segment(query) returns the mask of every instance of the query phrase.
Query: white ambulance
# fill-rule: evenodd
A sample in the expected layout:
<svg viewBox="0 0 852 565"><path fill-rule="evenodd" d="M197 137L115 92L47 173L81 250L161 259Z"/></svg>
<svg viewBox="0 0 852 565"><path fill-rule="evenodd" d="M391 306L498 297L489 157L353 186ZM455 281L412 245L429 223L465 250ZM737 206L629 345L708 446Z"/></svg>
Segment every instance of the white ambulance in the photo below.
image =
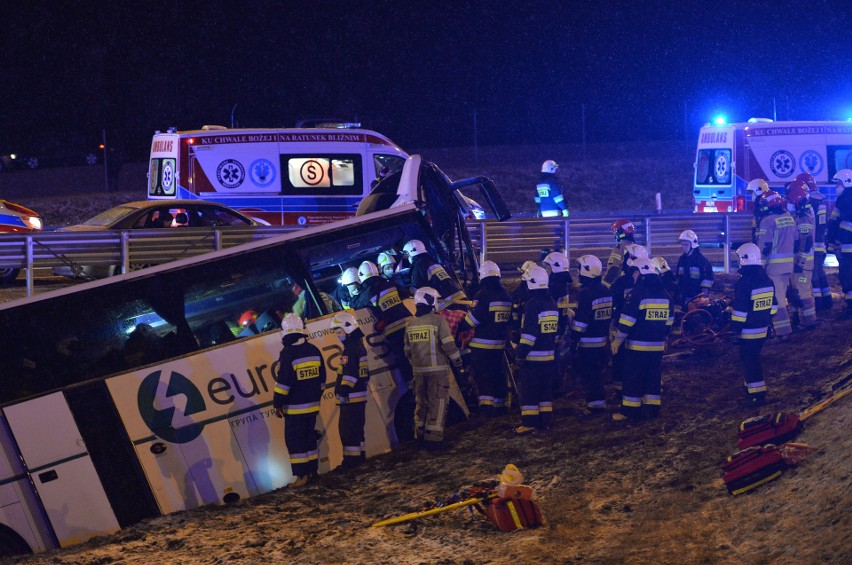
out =
<svg viewBox="0 0 852 565"><path fill-rule="evenodd" d="M374 181L402 169L408 154L386 137L376 132L358 128L359 124L326 124L327 127L288 129L229 129L222 126L204 125L200 130L156 132L153 137L148 172L148 199L200 199L218 202L273 225L312 225L345 219L354 216L361 199L368 194Z"/></svg>
<svg viewBox="0 0 852 565"><path fill-rule="evenodd" d="M774 121L762 118L751 118L748 122L716 125L707 124L700 129L694 168L694 212L742 212L750 210L752 203L745 190L749 181L759 178L765 179L771 188L783 194L785 185L802 172L811 173L829 202L835 201L835 184L830 180L839 169L852 168L852 122L826 121Z"/></svg>

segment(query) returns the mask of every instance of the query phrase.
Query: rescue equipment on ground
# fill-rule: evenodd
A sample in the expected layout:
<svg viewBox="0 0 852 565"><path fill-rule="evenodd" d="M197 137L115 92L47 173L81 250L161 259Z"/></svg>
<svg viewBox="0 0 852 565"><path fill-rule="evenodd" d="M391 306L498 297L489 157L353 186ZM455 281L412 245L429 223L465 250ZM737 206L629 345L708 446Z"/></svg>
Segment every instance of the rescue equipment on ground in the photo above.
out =
<svg viewBox="0 0 852 565"><path fill-rule="evenodd" d="M482 514L496 527L502 531L513 531L541 526L543 521L540 509L536 502L534 488L522 484L523 476L516 466L509 464L504 469L500 477L499 485L495 488L475 486L454 494L446 501L433 503L419 511L373 523L372 527L381 527L405 522L459 508L472 507Z"/></svg>
<svg viewBox="0 0 852 565"><path fill-rule="evenodd" d="M698 296L688 303L686 310L675 322L675 327L679 336L670 341L670 347L691 347L709 344L729 337L731 332L730 324L731 318L731 299L725 296L719 297L712 297Z"/></svg>

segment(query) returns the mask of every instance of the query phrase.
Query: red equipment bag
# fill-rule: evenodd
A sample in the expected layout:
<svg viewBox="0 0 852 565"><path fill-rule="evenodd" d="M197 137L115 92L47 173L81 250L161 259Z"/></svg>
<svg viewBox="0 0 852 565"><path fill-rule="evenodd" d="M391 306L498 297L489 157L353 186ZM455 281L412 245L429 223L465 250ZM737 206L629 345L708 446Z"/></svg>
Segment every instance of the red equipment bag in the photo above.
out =
<svg viewBox="0 0 852 565"><path fill-rule="evenodd" d="M775 445L770 444L763 446L754 446L738 452L730 456L722 467L723 479L730 493L734 495L742 494L777 478L781 475L786 464L781 450Z"/></svg>
<svg viewBox="0 0 852 565"><path fill-rule="evenodd" d="M799 416L795 414L778 412L748 419L742 422L739 429L738 448L742 450L750 447L768 443L780 444L794 437L800 430L802 426Z"/></svg>
<svg viewBox="0 0 852 565"><path fill-rule="evenodd" d="M515 531L520 529L540 527L543 521L540 509L534 501L529 500L506 498L496 498L487 502L485 510L486 518L501 531Z"/></svg>

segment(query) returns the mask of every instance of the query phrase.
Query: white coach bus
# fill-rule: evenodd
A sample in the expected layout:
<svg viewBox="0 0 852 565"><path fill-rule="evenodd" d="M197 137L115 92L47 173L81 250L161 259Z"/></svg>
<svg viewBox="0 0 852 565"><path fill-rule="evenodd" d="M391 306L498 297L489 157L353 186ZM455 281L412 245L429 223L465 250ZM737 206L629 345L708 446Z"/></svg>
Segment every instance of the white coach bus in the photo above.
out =
<svg viewBox="0 0 852 565"><path fill-rule="evenodd" d="M328 325L331 309L322 294L332 292L342 271L382 252L397 252L411 238L421 239L440 261L462 273L476 273L475 254L450 182L437 167L412 157L405 170L386 179L363 204L358 217L0 305L0 379L0 556L69 546L151 517L207 504L228 503L286 486L292 478L281 421L273 416L272 400L280 349L279 319L285 311L303 311L310 340L321 348L332 387L341 347ZM368 457L388 452L396 444L395 408L408 386L401 380L367 309L357 311L369 344L370 377L366 442ZM334 395L329 388L322 399L318 430L321 434L320 473L334 469L342 460ZM457 386L452 393L457 418L467 413ZM257 314L246 327L243 314L249 310ZM421 207L399 203L407 198L421 201ZM487 181L470 179L465 186Z"/></svg>

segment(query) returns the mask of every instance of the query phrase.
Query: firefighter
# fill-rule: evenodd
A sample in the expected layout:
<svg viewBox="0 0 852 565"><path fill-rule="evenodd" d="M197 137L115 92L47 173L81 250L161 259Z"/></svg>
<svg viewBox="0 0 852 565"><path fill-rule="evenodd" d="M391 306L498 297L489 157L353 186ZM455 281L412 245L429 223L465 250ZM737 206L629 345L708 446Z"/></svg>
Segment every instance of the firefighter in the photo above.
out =
<svg viewBox="0 0 852 565"><path fill-rule="evenodd" d="M678 239L683 253L677 262L676 275L682 302L681 306L685 308L688 303L699 295L708 296L712 287L714 278L712 266L708 259L701 253L696 233L691 230L685 230L680 234Z"/></svg>
<svg viewBox="0 0 852 565"><path fill-rule="evenodd" d="M829 283L824 269L824 265L827 253L826 247L827 207L824 194L820 192L811 175L807 182L809 192L808 196L815 213L814 246L814 267L812 279L813 292L817 311L831 310L833 300Z"/></svg>
<svg viewBox="0 0 852 565"><path fill-rule="evenodd" d="M445 319L434 311L442 297L436 289L429 287L423 287L416 290L414 297L416 308L415 316L409 318L405 324L404 350L414 371L414 386L416 405L414 416L415 433L417 438L425 441L428 446L436 446L443 441L444 427L448 409L450 382L450 365L455 367L459 375L463 375L461 356Z"/></svg>
<svg viewBox="0 0 852 565"><path fill-rule="evenodd" d="M583 255L577 260L581 288L578 300L577 310L573 320L571 346L575 356L575 366L583 386L587 409L592 413L603 413L606 408L605 392L603 383L602 374L607 362L607 349L612 310L612 300L610 289L604 286L601 281L602 264L599 258L593 255Z"/></svg>
<svg viewBox="0 0 852 565"><path fill-rule="evenodd" d="M636 281L634 262L641 258L645 259L649 258L647 250L644 246L633 243L626 246L625 271L610 287L612 299L612 313L610 335L611 339L614 339L618 329L618 320L623 307L630 295ZM613 384L617 395L621 395L622 390L624 361L623 348L613 348L612 371Z"/></svg>
<svg viewBox="0 0 852 565"><path fill-rule="evenodd" d="M315 429L323 389L326 379L325 365L320 350L308 341L302 320L296 314L287 313L282 320L282 348L279 358L279 371L273 397L274 412L277 417L285 419L285 440L295 481L288 486L294 487L303 486L316 475L318 467L318 447Z"/></svg>
<svg viewBox="0 0 852 565"><path fill-rule="evenodd" d="M790 283L798 296L799 322L805 330L812 329L817 326L816 310L813 293L812 278L814 267L814 236L816 220L813 209L808 200L808 189L804 175L811 176L806 173L798 176L786 189L787 205L788 212L793 216L796 224L797 236L794 242L794 265Z"/></svg>
<svg viewBox="0 0 852 565"><path fill-rule="evenodd" d="M614 222L611 227L616 243L607 261L607 266L601 282L609 288L624 272L626 268L626 249L628 245L635 244L635 227L633 223L628 220L620 219Z"/></svg>
<svg viewBox="0 0 852 565"><path fill-rule="evenodd" d="M828 226L826 237L826 242L831 244L839 263L839 276L846 306L842 318L847 319L852 318L852 169L842 169L832 178L837 184L837 197Z"/></svg>
<svg viewBox="0 0 852 565"><path fill-rule="evenodd" d="M422 241L414 239L405 244L403 248L403 254L408 257L411 263L411 281L414 288L430 287L435 289L440 293L445 309L465 309L469 303L467 297L455 279L447 273L446 269L428 253Z"/></svg>
<svg viewBox="0 0 852 565"><path fill-rule="evenodd" d="M538 265L533 261L528 261L524 262L518 270L521 275L522 279L521 283L511 292L512 304L512 330L520 330L520 322L526 301L529 297L529 290L523 282L523 276L533 267ZM517 343L517 339L513 339L513 343Z"/></svg>
<svg viewBox="0 0 852 565"><path fill-rule="evenodd" d="M569 217L569 212L564 201L563 190L562 184L556 176L559 166L554 160L547 160L542 164L541 173L536 185L536 193L535 200L538 210L538 217L548 218L557 217Z"/></svg>
<svg viewBox="0 0 852 565"><path fill-rule="evenodd" d="M565 379L568 363L567 355L570 351L570 332L571 324L574 314L570 298L570 293L573 282L569 269L569 262L566 256L560 252L550 252L542 261L543 266L549 273L549 291L558 308L559 314L559 325L556 343L556 350L557 370L553 389L555 395L563 394L566 384Z"/></svg>
<svg viewBox="0 0 852 565"><path fill-rule="evenodd" d="M613 415L613 420L618 421L642 417L653 418L658 417L661 401L661 363L667 336L674 320L671 301L651 260L646 258L639 258L633 261L635 285L620 315L618 322L618 331L611 345L614 353L624 344L624 376L622 400L620 412Z"/></svg>
<svg viewBox="0 0 852 565"><path fill-rule="evenodd" d="M680 288L674 273L663 256L653 257L652 261L662 281L664 286L671 297L675 316L682 312L681 303Z"/></svg>
<svg viewBox="0 0 852 565"><path fill-rule="evenodd" d="M735 284L731 321L732 343L739 345L740 361L744 372L747 400L754 405L764 405L767 388L763 377L760 356L762 348L768 334L768 327L777 308L778 303L773 283L763 268L759 249L755 244L747 243L740 246L736 251L739 260L741 277Z"/></svg>
<svg viewBox="0 0 852 565"><path fill-rule="evenodd" d="M341 275L338 286L332 291L331 295L341 305L344 310L352 309L356 309L364 306L365 296L359 296L361 283L358 274L358 269L355 267L349 267Z"/></svg>
<svg viewBox="0 0 852 565"><path fill-rule="evenodd" d="M761 197L759 204L764 213L756 233L758 239L757 244L765 263L765 271L774 284L778 306L773 322L775 333L779 338L785 338L793 332L786 303L787 290L794 265L794 243L798 237L795 221L785 209L784 199L776 192L770 190Z"/></svg>
<svg viewBox="0 0 852 565"><path fill-rule="evenodd" d="M368 393L367 389L369 377L367 352L363 342L364 334L360 328L357 320L351 312L337 312L331 319L329 327L335 332L343 347L339 361L334 392L339 406L339 418L338 427L343 453L343 468L355 468L365 460L365 411Z"/></svg>
<svg viewBox="0 0 852 565"><path fill-rule="evenodd" d="M551 298L548 287L548 275L546 270L538 266L534 266L522 277L530 292L524 308L521 325L521 334L516 354L516 363L519 369L519 385L521 389L521 425L514 430L519 434L527 434L537 430L549 430L552 420L552 385L556 369L555 356L555 342L558 330L559 316L555 301Z"/></svg>
<svg viewBox="0 0 852 565"><path fill-rule="evenodd" d="M413 373L404 351L404 329L407 321L411 316L411 312L403 303L399 288L393 283L379 276L378 269L376 265L369 261L363 261L359 267L358 274L361 284L360 293L367 297L366 305L374 315L376 319L375 329L382 332L383 338L387 348L391 352L402 377L407 384L413 380ZM399 439L407 439L413 436L413 431L401 430L404 437Z"/></svg>
<svg viewBox="0 0 852 565"><path fill-rule="evenodd" d="M746 188L746 192L752 196L753 207L752 230L752 241L756 243L756 235L757 227L760 223L761 215L759 201L762 195L770 190L767 183L764 179L758 178L750 181Z"/></svg>
<svg viewBox="0 0 852 565"><path fill-rule="evenodd" d="M480 289L474 297L473 305L462 324L462 328L475 328L475 333L469 344L471 355L471 363L478 391L478 405L480 413L486 416L501 415L505 412L508 392L506 376L503 370L506 344L511 319L512 299L501 283L501 271L493 261L485 261L479 268Z"/></svg>

